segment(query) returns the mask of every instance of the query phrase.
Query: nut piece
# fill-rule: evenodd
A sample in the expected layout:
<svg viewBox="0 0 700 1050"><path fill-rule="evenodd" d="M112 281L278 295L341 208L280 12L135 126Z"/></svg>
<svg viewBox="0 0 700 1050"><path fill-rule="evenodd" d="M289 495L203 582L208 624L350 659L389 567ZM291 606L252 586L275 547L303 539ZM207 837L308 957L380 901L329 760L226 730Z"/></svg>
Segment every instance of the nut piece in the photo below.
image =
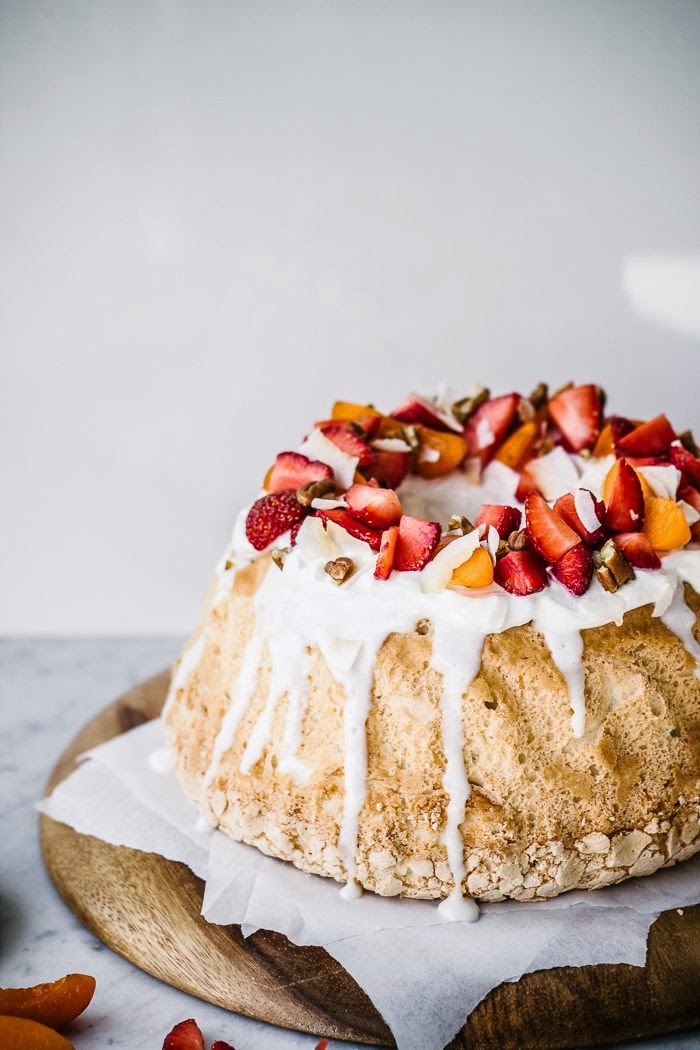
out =
<svg viewBox="0 0 700 1050"><path fill-rule="evenodd" d="M321 480L309 482L299 488L296 494L297 501L303 506L310 506L314 498L321 498L335 492L336 488L335 482L331 479L323 479Z"/></svg>
<svg viewBox="0 0 700 1050"><path fill-rule="evenodd" d="M535 410L538 410L544 406L548 399L548 385L540 381L530 394L527 400L529 401Z"/></svg>
<svg viewBox="0 0 700 1050"><path fill-rule="evenodd" d="M525 398L521 398L517 410L518 417L522 423L530 422L535 419L537 409L530 400Z"/></svg>
<svg viewBox="0 0 700 1050"><path fill-rule="evenodd" d="M490 398L490 390L486 387L476 386L470 395L459 400L452 405L452 412L459 422L464 423L471 417L480 406Z"/></svg>
<svg viewBox="0 0 700 1050"><path fill-rule="evenodd" d="M429 619L423 618L416 623L415 629L417 634L424 636L430 632L431 628L431 624Z"/></svg>
<svg viewBox="0 0 700 1050"><path fill-rule="evenodd" d="M605 589L611 593L615 592L619 587L635 578L634 570L625 556L611 538L604 544L599 553L595 555L596 575Z"/></svg>
<svg viewBox="0 0 700 1050"><path fill-rule="evenodd" d="M336 584L340 585L352 574L354 567L353 559L346 557L341 557L327 562L324 566L324 570Z"/></svg>
<svg viewBox="0 0 700 1050"><path fill-rule="evenodd" d="M509 536L507 542L509 548L513 551L521 551L529 547L529 539L526 531L524 530L519 531L515 530Z"/></svg>
<svg viewBox="0 0 700 1050"><path fill-rule="evenodd" d="M287 556L291 551L291 547L287 547L283 548L279 548L271 550L271 556L272 560L280 570L282 570Z"/></svg>
<svg viewBox="0 0 700 1050"><path fill-rule="evenodd" d="M700 452L693 436L692 431L687 430L678 435L678 439L683 447L694 456L696 457L700 456Z"/></svg>
<svg viewBox="0 0 700 1050"><path fill-rule="evenodd" d="M458 515L452 515L448 522L448 532L457 531L464 535L466 535L474 531L474 526L466 517Z"/></svg>

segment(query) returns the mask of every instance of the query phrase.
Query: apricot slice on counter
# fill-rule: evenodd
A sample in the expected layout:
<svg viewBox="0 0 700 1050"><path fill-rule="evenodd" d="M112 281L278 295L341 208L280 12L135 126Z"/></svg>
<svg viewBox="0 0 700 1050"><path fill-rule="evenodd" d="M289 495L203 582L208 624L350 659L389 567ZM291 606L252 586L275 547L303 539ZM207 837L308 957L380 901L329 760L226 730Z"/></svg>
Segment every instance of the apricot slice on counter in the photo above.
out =
<svg viewBox="0 0 700 1050"><path fill-rule="evenodd" d="M438 477L448 473L457 467L466 456L468 449L468 444L462 436L454 433L438 431L420 424L416 424L415 428L421 438L421 446L417 459L415 469L420 476L426 478Z"/></svg>
<svg viewBox="0 0 700 1050"><path fill-rule="evenodd" d="M537 434L537 425L533 420L523 424L511 435L503 443L495 455L494 459L517 471L523 466L535 441Z"/></svg>
<svg viewBox="0 0 700 1050"><path fill-rule="evenodd" d="M5 1050L74 1050L73 1044L53 1029L33 1020L22 1017L8 1016L0 1016L0 1049Z"/></svg>
<svg viewBox="0 0 700 1050"><path fill-rule="evenodd" d="M671 551L682 547L691 540L691 532L682 509L673 499L660 497L651 497L645 501L645 517L643 531L647 536L655 550Z"/></svg>
<svg viewBox="0 0 700 1050"><path fill-rule="evenodd" d="M489 586L493 582L494 576L493 564L489 552L483 547L479 545L468 560L455 569L450 580L450 586L458 586L474 588Z"/></svg>
<svg viewBox="0 0 700 1050"><path fill-rule="evenodd" d="M83 1012L93 997L96 982L92 976L81 974L70 974L53 982L45 983L28 988L0 989L0 1015L8 1015L31 1020L53 1028L60 1028L72 1021ZM4 1045L0 1039L0 1048Z"/></svg>

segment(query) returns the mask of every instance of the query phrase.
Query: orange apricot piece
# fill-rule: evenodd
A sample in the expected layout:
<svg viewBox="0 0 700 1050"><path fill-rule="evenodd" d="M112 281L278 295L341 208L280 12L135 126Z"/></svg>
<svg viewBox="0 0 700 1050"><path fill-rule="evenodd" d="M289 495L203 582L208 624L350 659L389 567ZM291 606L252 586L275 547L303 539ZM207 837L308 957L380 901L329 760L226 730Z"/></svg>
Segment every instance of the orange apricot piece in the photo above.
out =
<svg viewBox="0 0 700 1050"><path fill-rule="evenodd" d="M61 1028L73 1020L85 1010L93 996L96 982L92 976L81 974L70 974L53 982L45 983L28 988L0 989L0 1015L9 1015L39 1022L52 1028Z"/></svg>
<svg viewBox="0 0 700 1050"><path fill-rule="evenodd" d="M450 582L450 586L458 586L476 588L489 586L493 582L494 576L493 562L489 553L483 546L478 546L468 560L454 570Z"/></svg>
<svg viewBox="0 0 700 1050"><path fill-rule="evenodd" d="M331 415L333 420L339 420L350 421L365 417L372 417L379 416L382 414L371 406L345 402L341 401L336 401L332 408Z"/></svg>
<svg viewBox="0 0 700 1050"><path fill-rule="evenodd" d="M602 429L598 437L593 450L593 456L602 458L611 454L615 451L612 427L611 423L607 423Z"/></svg>
<svg viewBox="0 0 700 1050"><path fill-rule="evenodd" d="M0 1016L0 1047L4 1050L74 1050L73 1044L66 1039L52 1028L27 1018L11 1016Z"/></svg>
<svg viewBox="0 0 700 1050"><path fill-rule="evenodd" d="M438 431L417 423L415 428L420 437L421 447L417 457L415 469L420 476L426 478L432 478L444 475L457 467L466 456L468 449L468 444L462 436L455 433Z"/></svg>
<svg viewBox="0 0 700 1050"><path fill-rule="evenodd" d="M507 438L496 453L494 459L517 471L523 466L535 441L537 434L537 424L533 420L524 423Z"/></svg>
<svg viewBox="0 0 700 1050"><path fill-rule="evenodd" d="M682 547L691 540L691 532L682 509L673 499L653 496L645 501L645 517L643 531L647 536L655 550L664 551L671 551Z"/></svg>

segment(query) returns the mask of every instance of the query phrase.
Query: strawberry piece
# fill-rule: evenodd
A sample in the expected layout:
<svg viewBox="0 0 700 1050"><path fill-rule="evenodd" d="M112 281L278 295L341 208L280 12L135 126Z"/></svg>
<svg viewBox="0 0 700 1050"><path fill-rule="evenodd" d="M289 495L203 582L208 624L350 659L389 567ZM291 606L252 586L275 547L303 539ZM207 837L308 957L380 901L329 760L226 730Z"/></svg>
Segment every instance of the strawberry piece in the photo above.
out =
<svg viewBox="0 0 700 1050"><path fill-rule="evenodd" d="M402 513L402 508L398 496L394 490L366 484L355 484L348 489L345 497L351 514L358 520L375 528L386 529L399 523Z"/></svg>
<svg viewBox="0 0 700 1050"><path fill-rule="evenodd" d="M641 532L620 533L614 537L614 543L622 552L633 567L643 569L655 570L661 568L661 561L646 535Z"/></svg>
<svg viewBox="0 0 700 1050"><path fill-rule="evenodd" d="M352 456L358 458L359 466L366 466L372 463L373 453L369 445L352 427L349 423L339 422L331 422L327 424L322 424L320 428L325 437L343 451Z"/></svg>
<svg viewBox="0 0 700 1050"><path fill-rule="evenodd" d="M547 503L539 492L532 492L527 497L525 503L526 525L527 533L534 548L547 562L554 563L580 542L580 537Z"/></svg>
<svg viewBox="0 0 700 1050"><path fill-rule="evenodd" d="M290 450L279 454L273 467L266 480L266 487L269 492L274 493L293 491L310 482L334 478L332 470L328 465L317 460L311 460L302 454Z"/></svg>
<svg viewBox="0 0 700 1050"><path fill-rule="evenodd" d="M635 532L642 528L644 517L644 497L641 481L633 469L623 457L618 462L605 511L605 523L612 532Z"/></svg>
<svg viewBox="0 0 700 1050"><path fill-rule="evenodd" d="M175 1025L171 1031L164 1039L162 1050L205 1050L205 1045L201 1031L194 1019L187 1019Z"/></svg>
<svg viewBox="0 0 700 1050"><path fill-rule="evenodd" d="M494 581L511 594L523 596L535 593L547 587L548 581L545 565L541 559L533 550L526 550L520 551L513 551L497 561L494 570Z"/></svg>
<svg viewBox="0 0 700 1050"><path fill-rule="evenodd" d="M316 1045L315 1050L328 1050L329 1044L330 1046L328 1039L323 1039Z"/></svg>
<svg viewBox="0 0 700 1050"><path fill-rule="evenodd" d="M554 509L566 524L576 532L587 545L596 547L605 537L605 507L603 502L596 499L589 490L581 489L580 492L588 494L584 497L587 501L592 512L600 523L599 527L593 530L586 527L582 522L576 508L576 497L574 493L566 493L555 502ZM588 524L593 524L589 520Z"/></svg>
<svg viewBox="0 0 700 1050"><path fill-rule="evenodd" d="M390 413L392 418L404 423L423 424L435 430L444 432L451 431L461 433L462 428L458 421L448 413L444 412L433 403L413 393L396 409Z"/></svg>
<svg viewBox="0 0 700 1050"><path fill-rule="evenodd" d="M316 512L323 521L329 520L343 528L352 536L367 543L373 551L379 552L383 532L359 521L343 508L329 510Z"/></svg>
<svg viewBox="0 0 700 1050"><path fill-rule="evenodd" d="M615 447L621 439L635 429L635 424L625 417L613 416L609 421L613 443Z"/></svg>
<svg viewBox="0 0 700 1050"><path fill-rule="evenodd" d="M511 506L501 505L483 504L479 510L474 522L475 526L485 525L488 532L488 526L493 526L501 539L507 539L512 532L520 529L522 516L520 510Z"/></svg>
<svg viewBox="0 0 700 1050"><path fill-rule="evenodd" d="M520 472L520 479L515 494L516 499L520 502L524 503L527 496L532 492L538 491L537 487L531 475L530 475L526 469Z"/></svg>
<svg viewBox="0 0 700 1050"><path fill-rule="evenodd" d="M217 1040L211 1045L211 1050L236 1050L233 1046L225 1041Z"/></svg>
<svg viewBox="0 0 700 1050"><path fill-rule="evenodd" d="M670 461L681 472L684 482L700 490L700 461L681 445L677 444L672 444L670 448Z"/></svg>
<svg viewBox="0 0 700 1050"><path fill-rule="evenodd" d="M367 472L375 479L386 484L391 488L396 489L406 477L410 469L411 457L410 452L394 451L384 451L373 449L373 461Z"/></svg>
<svg viewBox="0 0 700 1050"><path fill-rule="evenodd" d="M586 384L581 386L569 388L556 395L548 404L549 414L560 431L566 446L570 452L579 452L594 445L600 432L601 404L598 388L593 384Z"/></svg>
<svg viewBox="0 0 700 1050"><path fill-rule="evenodd" d="M560 558L552 568L552 575L574 595L579 596L585 593L589 588L593 573L593 559L591 551L584 543L579 543Z"/></svg>
<svg viewBox="0 0 700 1050"><path fill-rule="evenodd" d="M683 500L700 513L700 491L688 484L682 483L679 489L678 496L678 500ZM693 540L700 541L700 521L690 525L691 536Z"/></svg>
<svg viewBox="0 0 700 1050"><path fill-rule="evenodd" d="M520 394L512 393L492 399L483 403L468 421L463 433L469 444L470 455L479 457L484 465L509 431L516 417L516 413L521 400Z"/></svg>
<svg viewBox="0 0 700 1050"><path fill-rule="evenodd" d="M677 438L670 423L665 415L661 414L653 419L636 427L616 442L618 453L625 456L656 456L668 453L672 442Z"/></svg>
<svg viewBox="0 0 700 1050"><path fill-rule="evenodd" d="M379 580L385 580L389 578L394 565L395 552L399 534L399 529L398 525L394 525L386 530L382 536L379 552L374 573L374 577Z"/></svg>
<svg viewBox="0 0 700 1050"><path fill-rule="evenodd" d="M256 550L263 550L281 535L302 521L308 510L302 506L291 492L270 493L258 499L252 506L246 520L245 530L247 539Z"/></svg>
<svg viewBox="0 0 700 1050"><path fill-rule="evenodd" d="M438 544L441 534L441 527L439 523L404 515L398 526L399 530L394 557L394 568L399 571L417 571L422 569L430 559Z"/></svg>

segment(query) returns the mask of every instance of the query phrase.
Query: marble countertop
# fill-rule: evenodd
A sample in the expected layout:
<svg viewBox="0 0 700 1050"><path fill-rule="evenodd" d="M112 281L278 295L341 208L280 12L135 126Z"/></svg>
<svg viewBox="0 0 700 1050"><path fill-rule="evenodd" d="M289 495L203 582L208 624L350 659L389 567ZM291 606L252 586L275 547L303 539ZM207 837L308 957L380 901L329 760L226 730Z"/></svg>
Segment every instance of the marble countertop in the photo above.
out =
<svg viewBox="0 0 700 1050"><path fill-rule="evenodd" d="M172 1025L186 1017L196 1016L209 1046L214 1039L224 1039L240 1050L314 1050L317 1040L241 1018L162 984L112 952L83 927L58 897L42 865L33 803L40 795L53 763L79 728L122 692L170 663L178 653L178 638L141 638L137 639L5 639L0 641L0 728L3 743L0 771L3 847L0 853L0 986L27 986L77 971L93 974L97 980L97 993L86 1014L65 1033L79 1050L159 1048ZM629 1044L628 1050L700 1050L700 1030L683 1034ZM349 1050L351 1044L336 1044Z"/></svg>

